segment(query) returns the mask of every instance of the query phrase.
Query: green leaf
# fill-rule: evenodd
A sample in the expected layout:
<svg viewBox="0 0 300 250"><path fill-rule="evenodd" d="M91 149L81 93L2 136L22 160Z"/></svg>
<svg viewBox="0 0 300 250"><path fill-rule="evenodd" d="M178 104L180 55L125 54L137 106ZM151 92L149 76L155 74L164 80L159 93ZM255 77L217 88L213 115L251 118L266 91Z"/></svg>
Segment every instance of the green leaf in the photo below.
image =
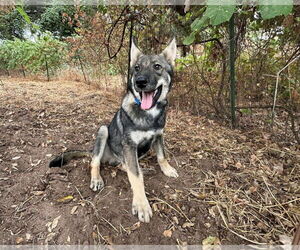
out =
<svg viewBox="0 0 300 250"><path fill-rule="evenodd" d="M202 16L204 17L195 19L191 25L192 32L193 31L197 31L201 29L206 23L209 20L207 16Z"/></svg>
<svg viewBox="0 0 300 250"><path fill-rule="evenodd" d="M28 24L32 24L32 23L29 16L27 14L24 10L23 7L19 6L16 8L20 14Z"/></svg>
<svg viewBox="0 0 300 250"><path fill-rule="evenodd" d="M37 30L39 30L39 26L33 23L32 22L30 18L24 10L23 7L18 6L17 8L16 6L16 8L21 16L23 17L27 24L33 25L32 26L33 28Z"/></svg>
<svg viewBox="0 0 300 250"><path fill-rule="evenodd" d="M285 5L276 5L278 4L278 0L260 0L259 3L259 8L261 15L263 19L270 19L280 15L287 15L292 12L293 6L293 0L286 0L284 1Z"/></svg>
<svg viewBox="0 0 300 250"><path fill-rule="evenodd" d="M224 1L222 5L209 5L209 4L218 2L215 0L209 0L207 3L208 5L206 10L204 14L204 16L209 18L210 19L210 23L214 26L218 25L225 22L229 20L235 11L236 7L234 4L236 2L233 0L228 0Z"/></svg>
<svg viewBox="0 0 300 250"><path fill-rule="evenodd" d="M184 39L183 44L185 45L189 45L193 43L195 39L195 32L192 32L189 36Z"/></svg>

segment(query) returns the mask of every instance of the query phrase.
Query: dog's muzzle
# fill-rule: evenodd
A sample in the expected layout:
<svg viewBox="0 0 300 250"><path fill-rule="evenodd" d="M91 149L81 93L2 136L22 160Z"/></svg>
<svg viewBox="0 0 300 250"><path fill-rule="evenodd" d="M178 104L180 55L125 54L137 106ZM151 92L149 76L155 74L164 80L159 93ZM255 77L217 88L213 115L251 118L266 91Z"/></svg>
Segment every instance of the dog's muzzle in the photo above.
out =
<svg viewBox="0 0 300 250"><path fill-rule="evenodd" d="M136 78L135 83L136 81L136 86L140 89L142 90L147 87L148 82L146 78L147 77L142 76L140 76Z"/></svg>

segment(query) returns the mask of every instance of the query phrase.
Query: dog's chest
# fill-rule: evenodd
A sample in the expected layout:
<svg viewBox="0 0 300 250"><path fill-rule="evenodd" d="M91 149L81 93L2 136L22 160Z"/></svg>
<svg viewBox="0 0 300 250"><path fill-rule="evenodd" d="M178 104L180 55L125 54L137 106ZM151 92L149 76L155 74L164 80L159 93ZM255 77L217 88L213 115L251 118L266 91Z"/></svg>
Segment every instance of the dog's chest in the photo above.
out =
<svg viewBox="0 0 300 250"><path fill-rule="evenodd" d="M140 130L132 131L130 133L130 137L133 142L137 145L140 145L146 143L150 143L154 140L156 136L161 135L163 131L163 129L158 129L154 130L155 129L151 130L145 131Z"/></svg>

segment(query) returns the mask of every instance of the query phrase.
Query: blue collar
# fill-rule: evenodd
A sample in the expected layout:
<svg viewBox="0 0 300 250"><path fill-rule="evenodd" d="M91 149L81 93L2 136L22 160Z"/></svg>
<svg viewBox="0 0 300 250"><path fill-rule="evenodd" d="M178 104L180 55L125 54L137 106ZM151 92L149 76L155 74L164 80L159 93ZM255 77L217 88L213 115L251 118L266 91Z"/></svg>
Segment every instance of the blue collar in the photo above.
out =
<svg viewBox="0 0 300 250"><path fill-rule="evenodd" d="M140 100L136 97L135 96L134 100L137 105L140 105L141 104Z"/></svg>

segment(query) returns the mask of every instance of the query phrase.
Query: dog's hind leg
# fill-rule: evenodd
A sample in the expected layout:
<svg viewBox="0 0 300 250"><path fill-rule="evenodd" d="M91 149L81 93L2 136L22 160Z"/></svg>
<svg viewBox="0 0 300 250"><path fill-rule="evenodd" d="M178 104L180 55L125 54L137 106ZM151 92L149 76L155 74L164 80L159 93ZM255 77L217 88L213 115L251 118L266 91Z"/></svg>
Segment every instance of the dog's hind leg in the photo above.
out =
<svg viewBox="0 0 300 250"><path fill-rule="evenodd" d="M177 178L178 176L176 169L171 166L170 165L166 159L165 156L164 147L163 136L161 135L159 135L156 139L153 144L153 147L156 152L159 165L162 171L166 176L171 177Z"/></svg>
<svg viewBox="0 0 300 250"><path fill-rule="evenodd" d="M91 163L91 179L90 188L94 191L101 190L104 186L104 182L100 174L100 167L101 161L105 148L107 142L108 134L108 130L107 126L101 126L98 132L95 145L94 147L92 160Z"/></svg>
<svg viewBox="0 0 300 250"><path fill-rule="evenodd" d="M133 192L132 211L133 215L137 214L140 221L145 222L149 222L152 215L152 210L147 199L145 192L143 177L143 174L139 167L137 155L137 148L129 145L124 145L123 150L125 163L125 167L127 171L128 178Z"/></svg>

